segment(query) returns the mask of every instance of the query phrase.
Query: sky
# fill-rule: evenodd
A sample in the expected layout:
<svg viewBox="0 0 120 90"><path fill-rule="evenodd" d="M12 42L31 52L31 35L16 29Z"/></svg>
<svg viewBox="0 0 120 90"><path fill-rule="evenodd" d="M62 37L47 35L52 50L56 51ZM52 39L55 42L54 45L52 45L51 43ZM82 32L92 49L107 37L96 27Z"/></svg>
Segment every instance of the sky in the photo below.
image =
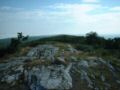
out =
<svg viewBox="0 0 120 90"><path fill-rule="evenodd" d="M85 34L92 31L96 32L99 34L120 34L120 0L0 0L0 38L12 37L16 36L17 32L23 32L24 35L28 35L32 36L39 35L48 35L63 34L78 35Z"/></svg>

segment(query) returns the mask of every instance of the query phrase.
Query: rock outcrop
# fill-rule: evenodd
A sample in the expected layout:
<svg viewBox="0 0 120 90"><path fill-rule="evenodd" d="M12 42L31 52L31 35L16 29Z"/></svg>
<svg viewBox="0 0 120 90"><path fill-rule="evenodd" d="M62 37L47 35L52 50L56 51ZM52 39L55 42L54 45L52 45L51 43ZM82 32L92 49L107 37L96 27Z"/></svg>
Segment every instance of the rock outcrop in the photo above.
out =
<svg viewBox="0 0 120 90"><path fill-rule="evenodd" d="M54 61L55 60L54 57L57 52L59 48L55 47L51 45L40 45L36 47L35 48L31 49L27 55L29 57L35 57L41 59L41 58L44 59L51 60L49 61Z"/></svg>
<svg viewBox="0 0 120 90"><path fill-rule="evenodd" d="M53 67L53 65L45 67L44 65L43 65L39 67L35 67L29 70L25 70L25 79L28 84L29 85L31 90L41 90L41 86L45 88L46 89L58 89L62 90L64 89L68 89L72 88L72 79L69 73L70 67L71 69L71 64L69 64L65 69L65 66L61 65L54 65Z"/></svg>
<svg viewBox="0 0 120 90"><path fill-rule="evenodd" d="M118 72L114 66L108 62L101 58L96 58L98 57L93 58L79 59L78 56L79 56L78 51L71 46L72 45L67 45L67 49L62 48L62 53L58 46L48 45L40 45L36 47L31 49L26 56L22 57L10 58L12 59L8 60L4 63L0 63L0 90L8 90L8 88L13 88L10 90L16 90L15 86L18 87L23 87L17 90L54 90L65 90L67 89L74 90L119 90L120 81L120 77ZM117 69L119 68L118 66Z"/></svg>

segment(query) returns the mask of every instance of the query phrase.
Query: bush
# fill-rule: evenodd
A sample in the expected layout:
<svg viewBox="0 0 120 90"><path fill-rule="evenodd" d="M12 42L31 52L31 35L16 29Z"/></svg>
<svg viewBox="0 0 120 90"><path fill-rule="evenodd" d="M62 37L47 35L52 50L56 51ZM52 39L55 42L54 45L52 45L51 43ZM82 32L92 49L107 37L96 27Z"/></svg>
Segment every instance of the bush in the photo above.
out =
<svg viewBox="0 0 120 90"><path fill-rule="evenodd" d="M94 50L93 46L88 45L84 45L80 44L79 46L79 44L74 47L78 50L87 51L89 51L90 52Z"/></svg>

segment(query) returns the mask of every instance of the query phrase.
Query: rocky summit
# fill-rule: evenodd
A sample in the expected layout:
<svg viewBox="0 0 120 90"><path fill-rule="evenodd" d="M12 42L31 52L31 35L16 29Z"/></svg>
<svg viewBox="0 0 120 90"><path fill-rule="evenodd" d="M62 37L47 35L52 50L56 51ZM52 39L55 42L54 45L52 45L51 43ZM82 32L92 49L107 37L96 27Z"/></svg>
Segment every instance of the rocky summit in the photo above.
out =
<svg viewBox="0 0 120 90"><path fill-rule="evenodd" d="M45 44L43 45L39 45L35 47L31 47L31 48L26 55L17 57L12 57L5 61L0 63L0 90L120 90L120 68L113 65L107 60L103 59L100 57L92 56L94 57L87 56L83 58L81 55L84 52L75 49L72 45L68 44L59 44L61 45L55 44Z"/></svg>

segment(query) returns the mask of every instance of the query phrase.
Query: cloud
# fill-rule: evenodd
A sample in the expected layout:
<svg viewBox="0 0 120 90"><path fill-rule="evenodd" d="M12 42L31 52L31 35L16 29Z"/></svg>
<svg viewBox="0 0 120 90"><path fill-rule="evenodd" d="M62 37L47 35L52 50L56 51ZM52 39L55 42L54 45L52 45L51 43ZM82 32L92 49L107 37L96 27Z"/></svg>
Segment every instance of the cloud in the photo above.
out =
<svg viewBox="0 0 120 90"><path fill-rule="evenodd" d="M24 33L32 34L36 35L41 34L39 35L52 34L84 34L91 31L95 31L100 34L115 33L120 33L120 24L119 26L120 20L120 12L114 12L111 10L116 10L115 7L109 7L103 6L100 4L66 4L60 3L62 4L55 4L48 6L44 9L44 8L33 10L25 11L27 10L18 10L18 12L4 12L0 12L0 24L1 30L5 30L2 32L8 32L9 29L14 31L10 31L13 32L15 35L15 33L21 31ZM102 9L107 8L105 12L97 13L93 14L92 12L95 12L101 9L102 7ZM10 9L8 10L10 11Z"/></svg>
<svg viewBox="0 0 120 90"><path fill-rule="evenodd" d="M57 4L53 6L51 6L51 8L55 8L57 12L56 13L58 12L59 13L62 13L62 15L68 17L69 15L70 19L77 21L75 22L81 22L79 23L84 22L88 22L86 23L90 22L88 23L93 22L96 20L90 16L93 16L89 14L91 11L94 11L102 7L101 5L97 4L98 5L92 4ZM60 11L58 10L62 11L63 12L59 12Z"/></svg>
<svg viewBox="0 0 120 90"><path fill-rule="evenodd" d="M7 6L2 6L4 7L0 7L0 10L5 11L16 11L23 10L23 8L19 8Z"/></svg>
<svg viewBox="0 0 120 90"><path fill-rule="evenodd" d="M77 10L79 12L85 12L93 10L98 8L102 6L100 5L96 4L98 5L92 4L64 4L60 3L62 4L56 4L50 7L53 8L60 10L58 9L62 10L60 9L64 10L68 10L67 11L71 10L72 11Z"/></svg>
<svg viewBox="0 0 120 90"><path fill-rule="evenodd" d="M85 3L98 3L100 1L98 0L81 0Z"/></svg>
<svg viewBox="0 0 120 90"><path fill-rule="evenodd" d="M74 22L75 26L75 30L77 30L74 32L78 33L76 32L80 33L80 30L78 29L82 29L84 33L86 32L90 32L88 31L93 30L97 32L102 34L107 33L120 33L120 29L119 31L120 25L119 26L120 20L120 12L113 12L113 10L115 11L119 11L120 8L118 7L111 7L103 6L100 4L61 4L57 5L54 5L53 8L56 8L58 10L62 10L62 14L63 12L65 16L67 11L68 12L70 12L66 15L70 17L69 19L70 19ZM102 12L98 14L98 13L93 14L90 12L95 12L101 9L104 11L105 8L105 12ZM110 8L110 12L109 10Z"/></svg>
<svg viewBox="0 0 120 90"><path fill-rule="evenodd" d="M110 9L112 11L120 11L120 6L117 6Z"/></svg>

